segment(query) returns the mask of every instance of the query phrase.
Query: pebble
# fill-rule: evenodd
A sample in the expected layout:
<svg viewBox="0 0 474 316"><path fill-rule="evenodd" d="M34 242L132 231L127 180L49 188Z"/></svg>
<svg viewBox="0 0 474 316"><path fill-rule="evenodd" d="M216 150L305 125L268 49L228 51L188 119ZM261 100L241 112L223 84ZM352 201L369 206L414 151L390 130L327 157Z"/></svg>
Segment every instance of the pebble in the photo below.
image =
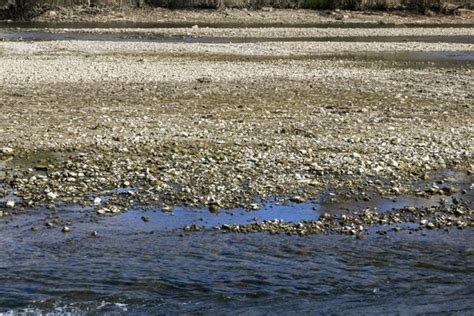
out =
<svg viewBox="0 0 474 316"><path fill-rule="evenodd" d="M252 210L254 210L255 211L260 209L260 205L257 203L253 203L249 205L249 209Z"/></svg>
<svg viewBox="0 0 474 316"><path fill-rule="evenodd" d="M210 203L208 210L209 208L209 212L214 213L218 213L220 210L220 206L216 203L212 203L211 205Z"/></svg>
<svg viewBox="0 0 474 316"><path fill-rule="evenodd" d="M292 202L297 203L299 204L304 203L308 200L302 196L297 195L290 198L291 203Z"/></svg>
<svg viewBox="0 0 474 316"><path fill-rule="evenodd" d="M53 200L55 200L58 196L57 194L52 192L48 192L47 195L48 199Z"/></svg>
<svg viewBox="0 0 474 316"><path fill-rule="evenodd" d="M14 151L13 148L7 147L1 147L0 150L0 154L4 154L9 155L13 154Z"/></svg>
<svg viewBox="0 0 474 316"><path fill-rule="evenodd" d="M162 212L172 212L173 210L173 208L169 206L164 206L161 208Z"/></svg>
<svg viewBox="0 0 474 316"><path fill-rule="evenodd" d="M392 143L390 144L397 145L401 143L401 138L392 138L390 142Z"/></svg>
<svg viewBox="0 0 474 316"><path fill-rule="evenodd" d="M14 202L16 201L10 200L9 200L5 202L5 207L8 208L14 208L16 203Z"/></svg>
<svg viewBox="0 0 474 316"><path fill-rule="evenodd" d="M184 227L184 231L189 232L195 232L200 230L199 227L195 224L190 224L192 225L188 225Z"/></svg>

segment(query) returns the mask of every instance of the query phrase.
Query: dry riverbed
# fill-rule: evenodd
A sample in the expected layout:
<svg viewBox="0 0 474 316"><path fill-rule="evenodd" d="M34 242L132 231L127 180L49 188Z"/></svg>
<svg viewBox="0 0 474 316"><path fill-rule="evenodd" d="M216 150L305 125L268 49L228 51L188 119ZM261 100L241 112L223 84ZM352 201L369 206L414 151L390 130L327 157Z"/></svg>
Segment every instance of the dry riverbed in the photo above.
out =
<svg viewBox="0 0 474 316"><path fill-rule="evenodd" d="M159 35L165 37L217 38L238 39L243 39L248 38L259 39L294 40L298 39L302 41L309 39L322 38L338 38L383 37L385 38L406 36L474 36L474 28L469 26L452 28L448 27L429 27L393 28L329 28L307 27L268 27L262 28L258 27L236 28L199 27L199 25L195 25L191 27L161 28L109 28L105 29L101 28L81 28L80 31L86 33L117 34L135 34L143 36L150 35ZM68 33L73 32L77 32L77 29L65 28L47 28L52 31Z"/></svg>
<svg viewBox="0 0 474 316"><path fill-rule="evenodd" d="M95 216L106 216L124 212L131 207L158 208L168 213L178 206L206 208L215 213L225 209L240 208L257 211L265 201L275 198L301 203L323 195L330 201L369 200L382 196L395 199L401 195L428 196L458 194L451 204L424 208L405 208L394 213L380 214L373 209L337 218L328 213L317 221L295 224L276 222L262 222L245 226L225 225L220 229L237 232L266 231L304 234L331 231L360 235L365 225L416 222L427 228L472 227L472 186L460 186L446 177L433 180L432 176L452 169L472 180L473 110L472 60L442 63L428 58L432 52L473 54L473 44L408 42L398 43L317 42L285 42L284 37L313 36L360 36L365 33L382 34L384 30L346 30L290 29L280 34L282 41L259 43L170 43L88 41L0 42L0 200L0 215L6 217L38 207L48 207L51 211L78 204L92 208ZM387 35L473 35L472 28L427 29L391 29ZM202 36L273 36L279 29L229 30L212 29ZM179 36L203 31L199 28L155 31ZM415 59L413 53L424 53L424 59ZM192 232L200 227L190 225L185 229ZM70 232L70 224L62 230ZM394 53L393 58L381 58Z"/></svg>

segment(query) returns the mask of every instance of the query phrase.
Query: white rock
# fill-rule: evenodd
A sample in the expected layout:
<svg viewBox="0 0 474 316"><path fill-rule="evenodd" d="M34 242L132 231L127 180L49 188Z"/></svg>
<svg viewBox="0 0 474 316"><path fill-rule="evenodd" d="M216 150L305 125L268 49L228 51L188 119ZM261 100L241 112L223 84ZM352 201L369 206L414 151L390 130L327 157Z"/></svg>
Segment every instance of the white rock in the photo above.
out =
<svg viewBox="0 0 474 316"><path fill-rule="evenodd" d="M5 204L6 208L13 208L15 205L15 201L11 200L7 201Z"/></svg>
<svg viewBox="0 0 474 316"><path fill-rule="evenodd" d="M378 166L373 169L376 173L378 173L384 170L385 169L381 166Z"/></svg>
<svg viewBox="0 0 474 316"><path fill-rule="evenodd" d="M399 167L399 166L398 162L392 159L391 161L390 159L390 165L394 167Z"/></svg>
<svg viewBox="0 0 474 316"><path fill-rule="evenodd" d="M51 200L52 200L56 199L58 195L57 194L52 192L48 192L47 195L47 197Z"/></svg>
<svg viewBox="0 0 474 316"><path fill-rule="evenodd" d="M12 148L8 147L4 147L0 148L0 153L5 154L12 154L14 150Z"/></svg>
<svg viewBox="0 0 474 316"><path fill-rule="evenodd" d="M98 210L97 209L97 213L103 215L107 213L108 212L110 211L106 208L103 208Z"/></svg>
<svg viewBox="0 0 474 316"><path fill-rule="evenodd" d="M94 205L96 205L96 206L101 204L102 201L101 198L97 197L93 200Z"/></svg>

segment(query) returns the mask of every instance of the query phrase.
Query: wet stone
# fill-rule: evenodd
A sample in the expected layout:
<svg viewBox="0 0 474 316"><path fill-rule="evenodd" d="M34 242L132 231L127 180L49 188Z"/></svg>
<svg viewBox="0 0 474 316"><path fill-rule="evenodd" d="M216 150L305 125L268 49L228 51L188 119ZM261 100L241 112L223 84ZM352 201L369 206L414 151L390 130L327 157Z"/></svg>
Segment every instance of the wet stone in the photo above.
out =
<svg viewBox="0 0 474 316"><path fill-rule="evenodd" d="M16 201L11 200L7 200L9 201L5 202L5 207L8 208L14 208L16 203L14 202Z"/></svg>
<svg viewBox="0 0 474 316"><path fill-rule="evenodd" d="M297 195L290 198L291 203L292 202L297 203L299 204L304 203L307 201L305 197Z"/></svg>
<svg viewBox="0 0 474 316"><path fill-rule="evenodd" d="M200 230L200 229L196 224L193 224L185 226L183 230L187 232L196 232Z"/></svg>
<svg viewBox="0 0 474 316"><path fill-rule="evenodd" d="M213 213L217 213L220 212L220 206L216 203L212 203L211 205L210 203L208 210L209 208L209 212Z"/></svg>
<svg viewBox="0 0 474 316"><path fill-rule="evenodd" d="M162 212L164 212L168 213L173 211L173 208L169 206L164 206L161 208Z"/></svg>

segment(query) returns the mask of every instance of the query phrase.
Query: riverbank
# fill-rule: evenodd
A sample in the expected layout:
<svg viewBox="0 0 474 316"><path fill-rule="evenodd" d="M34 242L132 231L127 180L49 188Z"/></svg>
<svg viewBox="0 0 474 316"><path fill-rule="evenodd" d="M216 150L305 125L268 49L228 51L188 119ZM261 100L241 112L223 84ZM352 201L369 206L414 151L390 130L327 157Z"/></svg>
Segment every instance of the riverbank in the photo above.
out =
<svg viewBox="0 0 474 316"><path fill-rule="evenodd" d="M172 10L164 8L137 8L89 7L79 6L75 7L57 7L32 13L29 20L33 22L76 23L82 22L99 23L124 22L145 23L182 24L194 24L224 26L261 26L284 25L305 25L310 26L316 24L356 24L360 23L369 24L455 24L460 23L471 24L474 17L473 11L468 9L458 9L456 15L448 15L431 12L427 14L406 10L374 11L323 10L289 9L266 8L257 10L239 9L208 10L204 9L196 10Z"/></svg>

